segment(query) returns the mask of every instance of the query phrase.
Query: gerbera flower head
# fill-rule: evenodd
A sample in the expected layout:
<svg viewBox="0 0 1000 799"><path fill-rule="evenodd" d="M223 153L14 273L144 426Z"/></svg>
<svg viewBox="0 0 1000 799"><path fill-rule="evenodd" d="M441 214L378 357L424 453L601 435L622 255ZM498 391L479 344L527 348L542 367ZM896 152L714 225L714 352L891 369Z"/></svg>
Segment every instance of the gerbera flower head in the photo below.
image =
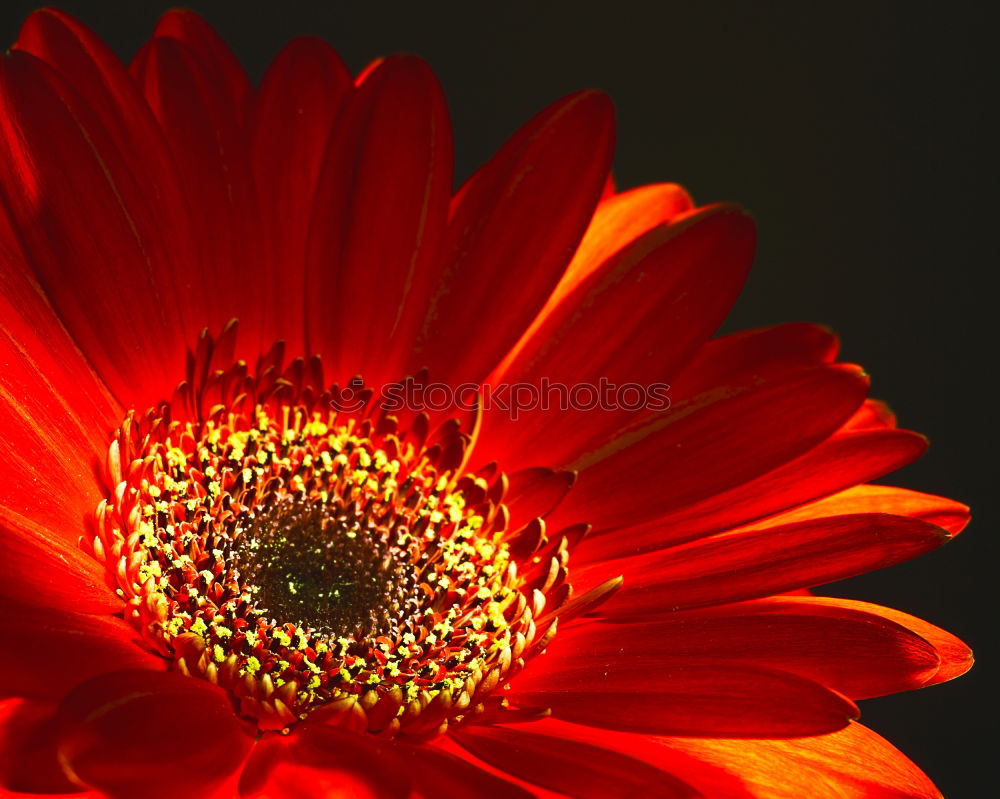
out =
<svg viewBox="0 0 1000 799"><path fill-rule="evenodd" d="M738 293L753 259L754 224L734 205L696 206L680 187L663 183L618 193L610 180L613 110L602 93L578 92L540 112L454 192L450 128L442 90L417 57L387 57L354 77L324 42L293 40L254 88L220 38L194 13L170 12L127 68L84 26L56 10L33 13L0 68L0 430L0 612L3 618L0 782L11 792L147 797L423 796L936 797L936 789L903 755L858 723L855 701L946 681L969 668L969 649L945 631L888 607L812 595L807 589L924 554L962 529L969 515L958 502L870 482L918 458L926 444L868 396L862 370L836 362L837 339L825 328L797 323L711 339Z"/></svg>

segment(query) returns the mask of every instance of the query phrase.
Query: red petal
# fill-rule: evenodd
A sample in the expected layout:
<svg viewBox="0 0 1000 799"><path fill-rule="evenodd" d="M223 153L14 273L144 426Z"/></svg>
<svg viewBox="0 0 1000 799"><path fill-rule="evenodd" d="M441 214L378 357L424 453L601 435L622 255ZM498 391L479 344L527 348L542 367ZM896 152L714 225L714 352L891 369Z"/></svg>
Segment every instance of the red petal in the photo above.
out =
<svg viewBox="0 0 1000 799"><path fill-rule="evenodd" d="M546 516L555 509L570 490L576 479L575 473L566 471L557 471L541 467L537 467L514 472L510 477L509 487L504 500L511 514L507 529L516 530L532 519Z"/></svg>
<svg viewBox="0 0 1000 799"><path fill-rule="evenodd" d="M766 526L775 526L823 516L871 513L882 513L919 519L942 528L953 536L962 531L971 517L968 506L950 499L901 488L879 485L858 485L825 498L776 515L767 520Z"/></svg>
<svg viewBox="0 0 1000 799"><path fill-rule="evenodd" d="M60 698L76 685L100 674L125 668L161 671L166 668L166 662L143 647L134 629L121 619L40 608L0 598L0 622L5 632L0 639L0 695L40 698Z"/></svg>
<svg viewBox="0 0 1000 799"><path fill-rule="evenodd" d="M229 694L204 681L172 672L122 671L103 675L80 685L64 700L58 711L59 737L58 752L61 763L77 783L102 791L115 799L194 797L209 797L224 784L234 780L253 743L253 733L234 715Z"/></svg>
<svg viewBox="0 0 1000 799"><path fill-rule="evenodd" d="M760 376L794 368L833 362L839 345L836 335L827 328L810 324L786 324L727 335L708 342L671 382L671 397L676 402L753 375Z"/></svg>
<svg viewBox="0 0 1000 799"><path fill-rule="evenodd" d="M753 381L728 387L663 411L637 429L618 433L576 460L572 467L580 470L579 482L557 513L558 521L587 521L597 529L625 527L651 520L696 503L758 477L799 456L829 437L860 404L867 390L867 379L857 368L835 365L804 369L758 385Z"/></svg>
<svg viewBox="0 0 1000 799"><path fill-rule="evenodd" d="M419 313L433 289L429 281L445 230L451 189L452 152L450 126L442 91L428 65L414 56L397 56L384 60L368 74L347 105L329 149L317 186L307 261L307 326L311 348L332 364L333 379L343 382L359 372L375 387L400 378Z"/></svg>
<svg viewBox="0 0 1000 799"><path fill-rule="evenodd" d="M296 799L305 795L367 799L405 799L412 796L475 799L482 797L529 797L527 793L461 759L430 746L419 746L358 735L317 724L307 723L296 728L289 737L268 736L256 747L240 781L239 796L250 799Z"/></svg>
<svg viewBox="0 0 1000 799"><path fill-rule="evenodd" d="M836 613L860 613L873 614L909 630L933 646L939 658L939 666L935 674L926 682L925 686L938 684L955 678L967 672L973 665L973 653L965 643L952 634L921 619L894 609L861 601L824 597L785 597L782 601L787 603L802 604L810 608L822 607Z"/></svg>
<svg viewBox="0 0 1000 799"><path fill-rule="evenodd" d="M674 184L659 184L637 188L621 194L603 198L569 266L541 311L521 338L487 380L491 384L501 383L514 358L537 331L541 324L575 288L615 254L651 230L676 218L693 207L690 197L682 188Z"/></svg>
<svg viewBox="0 0 1000 799"><path fill-rule="evenodd" d="M668 770L713 799L897 799L941 799L940 794L923 773L901 753L872 731L855 723L838 732L816 737L779 740L731 740L684 738L656 738L598 730L549 719L521 727L559 737L612 749Z"/></svg>
<svg viewBox="0 0 1000 799"><path fill-rule="evenodd" d="M232 96L221 73L178 37L162 36L152 39L137 56L130 68L168 141L186 197L191 206L191 232L198 246L193 258L177 265L176 279L197 322L187 339L191 339L204 326L217 335L234 316L242 320L237 356L252 362L278 338L300 332L300 321L295 313L277 314L268 289L283 265L271 261L260 221L256 191L251 174L248 141L243 125L239 99ZM181 19L188 15L180 13L171 18Z"/></svg>
<svg viewBox="0 0 1000 799"><path fill-rule="evenodd" d="M750 664L718 662L707 659L662 657L653 662L638 663L620 658L620 646L615 654L570 651L560 659L556 648L551 664L547 653L536 667L530 668L513 680L508 696L515 705L551 708L555 718L610 729L668 735L736 737L782 737L820 734L840 729L857 716L857 709L848 699L815 682L792 673Z"/></svg>
<svg viewBox="0 0 1000 799"><path fill-rule="evenodd" d="M58 762L56 754L56 726L54 722L55 708L54 703L17 700L0 701L0 797L18 797L25 799L43 795L52 799L71 795L79 799L99 799L95 793L80 794L80 789L67 779Z"/></svg>
<svg viewBox="0 0 1000 799"><path fill-rule="evenodd" d="M0 506L0 596L46 607L96 613L115 613L121 611L122 601L107 587L105 570L95 559L87 555L65 535L55 534L43 526Z"/></svg>
<svg viewBox="0 0 1000 799"><path fill-rule="evenodd" d="M926 438L908 431L883 430L841 431L800 457L755 479L633 529L615 531L607 535L590 537L575 556L577 563L602 560L661 549L748 523L809 501L882 476L903 467L923 454L927 445ZM810 513L812 517L843 512ZM883 512L896 513L892 507L884 507Z"/></svg>
<svg viewBox="0 0 1000 799"><path fill-rule="evenodd" d="M156 204L145 183L149 171L142 168L144 139L129 143L130 150L119 150L105 123L68 83L35 57L19 50L3 60L0 78L0 189L33 269L60 316L83 351L122 401L129 403L136 397L149 404L142 388L163 385L164 374L180 375L184 359L181 291L174 281L174 269L182 262L184 237L166 228L163 217L171 214Z"/></svg>
<svg viewBox="0 0 1000 799"><path fill-rule="evenodd" d="M672 378L677 368L709 337L727 313L750 267L754 244L753 222L739 209L731 206L714 206L689 214L679 221L652 230L609 259L585 281L581 282L549 317L508 370L507 377L513 380L536 380L545 375L555 382L586 381L605 376L615 383L631 381L646 382Z"/></svg>
<svg viewBox="0 0 1000 799"><path fill-rule="evenodd" d="M93 470L96 458L106 452L109 431L120 422L122 411L71 340L30 275L4 212L0 212L0 280L3 286L0 305L0 391L0 506L35 520L54 536L63 538L74 550L86 515L92 513L103 494Z"/></svg>
<svg viewBox="0 0 1000 799"><path fill-rule="evenodd" d="M611 618L633 618L653 612L714 605L771 595L798 588L829 583L912 559L939 547L951 537L945 530L920 520L883 514L856 514L807 520L782 526L745 529L711 537L657 553L616 560L584 568L578 577L585 577L584 582L597 582L610 575L625 574L625 587L601 610Z"/></svg>
<svg viewBox="0 0 1000 799"><path fill-rule="evenodd" d="M172 9L161 17L154 32L154 37L174 39L185 44L204 65L212 82L224 88L226 98L237 110L238 118L242 124L250 97L250 82L238 60L223 40L209 24L197 13L184 9Z"/></svg>
<svg viewBox="0 0 1000 799"><path fill-rule="evenodd" d="M457 731L452 736L476 756L495 767L528 781L572 797L581 798L632 799L639 796L660 799L693 799L702 795L669 773L631 757L593 745L515 728L470 726Z"/></svg>
<svg viewBox="0 0 1000 799"><path fill-rule="evenodd" d="M845 430L882 429L891 429L896 427L896 417L886 403L878 400L868 399L863 405L845 425Z"/></svg>
<svg viewBox="0 0 1000 799"><path fill-rule="evenodd" d="M686 216L680 221L654 229L611 258L580 285L549 315L504 374L512 384L527 383L549 393L546 384L567 387L549 403L534 402L531 407L496 411L486 416L482 440L485 451L504 453L503 463L520 462L541 441L550 463L563 464L577 452L582 411L565 412L580 403L568 389L582 383L597 388L610 385L616 391L587 413L586 430L592 438L613 432L627 418L645 410L649 400L663 399L675 371L707 340L724 318L743 283L753 257L754 233L752 221L737 208L717 205ZM647 397L653 384L659 384L663 397Z"/></svg>
<svg viewBox="0 0 1000 799"><path fill-rule="evenodd" d="M467 381L480 382L501 361L545 303L569 262L596 207L609 168L613 144L613 112L610 102L602 93L582 92L555 103L532 120L462 187L453 212L444 249L443 274L436 278L435 292L426 310L407 373L428 366L432 379L455 384ZM467 340L470 331L475 331L475 345L456 348L455 343Z"/></svg>
<svg viewBox="0 0 1000 799"><path fill-rule="evenodd" d="M794 672L857 700L919 688L931 682L941 663L933 645L903 625L864 609L830 605L804 597L767 599L699 611L658 614L632 624L592 623L563 628L537 668L544 671L571 658L593 663L595 668L608 659L654 669L661 658L680 657L702 658L721 663L752 664Z"/></svg>
<svg viewBox="0 0 1000 799"><path fill-rule="evenodd" d="M251 159L261 210L261 220L267 229L270 245L269 258L283 267L271 271L274 280L270 288L274 310L279 314L303 307L307 237L313 209L317 181L334 124L352 87L352 78L337 54L322 40L307 37L294 40L285 47L268 68L254 102L251 133ZM289 352L305 352L304 324L288 338Z"/></svg>

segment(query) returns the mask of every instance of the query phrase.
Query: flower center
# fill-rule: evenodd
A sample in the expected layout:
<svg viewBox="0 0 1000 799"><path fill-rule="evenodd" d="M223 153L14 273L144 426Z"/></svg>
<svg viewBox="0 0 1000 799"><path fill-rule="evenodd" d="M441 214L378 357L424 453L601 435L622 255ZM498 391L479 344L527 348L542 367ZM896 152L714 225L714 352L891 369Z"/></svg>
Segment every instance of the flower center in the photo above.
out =
<svg viewBox="0 0 1000 799"><path fill-rule="evenodd" d="M566 579L569 541L581 531L549 539L541 519L511 531L504 499L509 480L492 465L475 475L462 472L470 438L453 418L433 429L426 414L414 414L407 425L369 404L349 412L337 411L337 389L318 390L305 383L300 360L277 380L273 366L260 378L248 377L245 363L212 373L203 387L192 374L173 401L127 417L110 448L106 480L112 490L96 511L95 537L84 545L105 567L142 639L184 673L207 679L231 691L237 710L264 730L283 730L307 716L354 730L419 739L439 734L447 725L515 714L495 692L553 638L557 611L572 595Z"/></svg>
<svg viewBox="0 0 1000 799"><path fill-rule="evenodd" d="M274 623L283 618L316 636L327 637L348 632L357 637L398 634L401 621L419 605L417 573L408 553L392 545L384 529L380 529L372 518L359 518L336 503L285 500L252 517L244 527L238 529L230 552L223 558L233 566L252 593L256 606Z"/></svg>

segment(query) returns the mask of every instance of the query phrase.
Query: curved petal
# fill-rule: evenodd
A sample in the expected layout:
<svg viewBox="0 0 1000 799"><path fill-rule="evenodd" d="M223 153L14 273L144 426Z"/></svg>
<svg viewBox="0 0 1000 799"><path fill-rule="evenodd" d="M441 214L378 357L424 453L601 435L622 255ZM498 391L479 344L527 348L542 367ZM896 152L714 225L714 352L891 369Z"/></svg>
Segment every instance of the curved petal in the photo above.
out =
<svg viewBox="0 0 1000 799"><path fill-rule="evenodd" d="M933 644L902 624L865 608L828 604L809 597L776 597L702 610L653 614L639 622L621 624L601 622L574 625L561 630L545 656L531 666L540 681L548 670L573 661L589 664L596 672L611 658L620 663L644 666L653 674L660 659L676 657L701 658L721 663L751 664L794 672L856 700L920 688L933 682L942 661Z"/></svg>
<svg viewBox="0 0 1000 799"><path fill-rule="evenodd" d="M705 658L662 657L653 664L573 651L541 668L528 669L513 680L507 697L518 706L551 708L554 718L610 729L665 735L728 737L784 737L821 734L839 729L858 716L857 708L845 697L816 682L787 671L750 664L721 662Z"/></svg>
<svg viewBox="0 0 1000 799"><path fill-rule="evenodd" d="M909 560L939 547L952 537L944 530L921 520L891 515L865 513L811 519L772 527L752 527L706 538L657 553L626 558L588 566L578 573L588 585L618 574L626 575L625 586L601 611L613 619L634 618L656 610L694 608L744 600L829 583Z"/></svg>
<svg viewBox="0 0 1000 799"><path fill-rule="evenodd" d="M479 758L497 768L528 781L577 799L633 799L640 796L652 799L696 799L702 795L690 786L663 770L626 755L594 745L547 734L506 727L469 726L451 734L459 743Z"/></svg>
<svg viewBox="0 0 1000 799"><path fill-rule="evenodd" d="M144 796L153 799L210 797L225 783L234 782L254 740L251 730L234 715L229 694L209 683L173 672L123 671L102 675L80 685L64 699L57 713L57 751L61 764L75 783L101 791L116 799Z"/></svg>
<svg viewBox="0 0 1000 799"><path fill-rule="evenodd" d="M567 471L558 471L541 467L537 467L517 471L510 475L509 486L503 500L510 513L508 529L515 531L534 518L544 518L556 508L571 489L576 479L575 473Z"/></svg>
<svg viewBox="0 0 1000 799"><path fill-rule="evenodd" d="M281 266L270 271L273 282L269 288L274 312L300 317L304 308L306 247L318 177L335 123L352 88L351 76L337 54L323 41L308 36L291 41L268 67L254 101L249 134L252 166L261 211L260 217L267 234L270 261ZM289 352L305 352L305 324L298 330L285 330Z"/></svg>
<svg viewBox="0 0 1000 799"><path fill-rule="evenodd" d="M93 558L84 553L76 543L70 541L68 533L59 534L5 507L0 506L0 596L45 607L91 613L113 613L121 611L122 601L107 584L105 569Z"/></svg>
<svg viewBox="0 0 1000 799"><path fill-rule="evenodd" d="M971 649L962 641L951 633L912 615L890 608L870 603L854 600L826 597L805 596L807 597L783 597L782 601L793 606L802 604L810 608L823 607L837 613L862 613L875 615L909 630L931 645L939 657L939 665L935 674L925 683L924 687L948 681L964 674L972 667L974 661Z"/></svg>
<svg viewBox="0 0 1000 799"><path fill-rule="evenodd" d="M742 794L758 799L800 799L805 796L817 799L941 799L941 794L924 774L898 750L871 730L853 722L844 730L820 737L785 740L737 741L682 739L661 740L661 746L691 758L691 777L693 784L698 785L697 773L714 770L740 781L748 793ZM729 793L711 794L725 799Z"/></svg>
<svg viewBox="0 0 1000 799"><path fill-rule="evenodd" d="M0 700L0 797L20 797L26 799L43 795L53 798L71 796L81 799L100 799L96 793L80 793L80 788L68 780L59 765L56 753L55 703L18 700Z"/></svg>
<svg viewBox="0 0 1000 799"><path fill-rule="evenodd" d="M396 56L383 60L369 72L348 102L329 146L317 184L306 262L306 320L310 349L322 355L334 380L342 383L359 373L375 388L400 379L418 316L434 287L431 282L446 226L452 179L452 151L450 125L442 89L426 64L414 56Z"/></svg>
<svg viewBox="0 0 1000 799"><path fill-rule="evenodd" d="M952 536L961 532L970 521L970 509L966 505L947 498L896 487L880 485L857 485L824 498L773 516L757 526L775 526L823 516L871 513L880 513L919 519L944 529Z"/></svg>
<svg viewBox="0 0 1000 799"><path fill-rule="evenodd" d="M120 422L122 410L70 338L36 282L30 276L15 234L4 211L0 207L0 361L4 366L0 379L0 504L32 519L75 547L86 515L92 513L103 494L95 470L98 457L103 459L112 429Z"/></svg>
<svg viewBox="0 0 1000 799"><path fill-rule="evenodd" d="M251 89L250 81L239 62L225 42L212 27L197 13L187 9L170 9L160 18L154 31L154 38L170 38L183 43L204 65L212 82L224 88L226 98L235 110L238 121L243 124L250 99Z"/></svg>
<svg viewBox="0 0 1000 799"><path fill-rule="evenodd" d="M591 437L603 436L648 407L653 385L665 392L676 371L705 342L723 320L744 281L752 260L755 236L752 220L734 206L715 206L693 212L672 223L654 229L611 257L573 290L547 317L503 374L511 385L527 384L551 395L550 386L559 387L558 404L537 401L508 413L501 411L486 414L481 440L486 451L502 453L502 462L519 463L540 442L551 464L565 464L583 426ZM615 391L590 410L579 407L585 400L577 396L581 386L589 387L586 393Z"/></svg>
<svg viewBox="0 0 1000 799"><path fill-rule="evenodd" d="M169 144L181 184L192 210L191 229L197 248L194 259L178 265L177 277L194 321L185 343L193 343L193 337L204 327L217 334L233 317L242 320L236 357L252 362L286 332L299 333L299 313L271 313L270 278L284 266L271 262L259 216L259 207L250 166L250 156L240 97L233 96L225 71L213 56L202 57L180 37L161 35L146 43L129 67ZM163 19L197 18L184 11ZM183 373L179 371L173 374L175 383Z"/></svg>
<svg viewBox="0 0 1000 799"><path fill-rule="evenodd" d="M886 429L896 428L896 416L884 401L869 399L848 422L845 426L845 430Z"/></svg>
<svg viewBox="0 0 1000 799"><path fill-rule="evenodd" d="M0 65L0 197L19 233L20 243L44 291L83 352L123 404L150 404L149 391L163 392L164 374L183 375L184 353L183 289L175 279L175 271L185 255L179 248L183 238L166 229L158 201L146 190L142 155L120 150L104 122L86 100L49 66L23 50L15 50Z"/></svg>
<svg viewBox="0 0 1000 799"><path fill-rule="evenodd" d="M577 564L654 551L747 524L798 506L814 509L806 517L858 512L879 512L898 513L898 505L888 501L882 508L873 503L862 511L829 509L821 513L825 505L809 502L824 495L843 496L848 488L881 477L914 461L926 451L927 441L923 436L909 431L884 429L841 430L806 453L761 476L635 528L612 531L608 534L591 536L574 555ZM926 520L947 527L939 521L932 518Z"/></svg>
<svg viewBox="0 0 1000 799"><path fill-rule="evenodd" d="M576 287L619 251L656 227L666 224L693 208L693 202L685 190L674 184L657 184L638 188L619 194L603 197L571 262L543 308L520 339L486 381L495 385L505 379L510 365L524 346L537 332L542 323Z"/></svg>
<svg viewBox="0 0 1000 799"><path fill-rule="evenodd" d="M271 735L261 741L248 762L239 785L239 794L246 799L325 799L332 797L367 799L405 799L410 796L467 799L494 797L528 798L528 794L514 785L436 747L407 744L348 732L316 723L305 723L287 737Z"/></svg>
<svg viewBox="0 0 1000 799"><path fill-rule="evenodd" d="M649 737L589 728L550 719L522 726L526 730L537 730L552 735L617 751L664 769L713 799L902 799L942 799L939 791L914 764L877 734L857 723L827 735L794 739L742 740Z"/></svg>
<svg viewBox="0 0 1000 799"><path fill-rule="evenodd" d="M597 92L580 92L554 104L532 119L482 168L469 179L456 198L443 249L442 274L435 276L434 293L426 307L419 309L424 317L405 373L414 373L426 365L433 380L454 384L481 381L502 360L546 302L566 268L592 216L609 169L613 143L613 109L607 97ZM455 342L464 341L471 331L476 331L475 345L455 348Z"/></svg>
<svg viewBox="0 0 1000 799"><path fill-rule="evenodd" d="M762 376L778 371L834 362L839 346L837 335L827 328L812 324L784 324L726 335L707 342L671 382L671 395L675 403L751 375Z"/></svg>
<svg viewBox="0 0 1000 799"><path fill-rule="evenodd" d="M802 369L759 384L752 380L722 388L665 410L634 429L624 430L590 447L569 466L580 471L578 483L556 513L557 522L589 522L598 530L636 525L702 501L762 475L807 452L834 433L862 402L869 382L857 367L830 365Z"/></svg>
<svg viewBox="0 0 1000 799"><path fill-rule="evenodd" d="M0 598L0 624L5 631L0 640L0 695L50 699L59 699L78 684L104 673L124 669L165 670L166 662L143 647L134 629L122 619L41 608Z"/></svg>

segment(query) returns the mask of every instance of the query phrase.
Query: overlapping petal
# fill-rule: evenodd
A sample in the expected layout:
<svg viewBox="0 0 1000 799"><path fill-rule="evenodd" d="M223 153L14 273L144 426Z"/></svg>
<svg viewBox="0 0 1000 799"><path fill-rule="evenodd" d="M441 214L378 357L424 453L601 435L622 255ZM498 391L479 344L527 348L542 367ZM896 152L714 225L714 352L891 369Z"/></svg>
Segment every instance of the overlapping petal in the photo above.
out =
<svg viewBox="0 0 1000 799"><path fill-rule="evenodd" d="M55 749L62 768L77 785L99 791L114 799L191 797L197 799L218 796L228 787L230 796L254 739L247 725L235 716L227 693L209 683L176 673L145 671L113 671L94 678L78 686L61 703L55 716Z"/></svg>
<svg viewBox="0 0 1000 799"><path fill-rule="evenodd" d="M539 113L452 197L452 143L443 92L425 63L411 56L378 60L354 80L329 46L308 38L289 44L255 90L229 48L199 16L169 11L128 71L95 35L61 11L45 10L30 16L12 53L0 62L0 410L0 694L18 698L0 703L0 791L142 797L660 797L731 799L928 799L940 795L916 767L875 734L853 722L856 700L932 685L966 672L972 655L958 638L912 616L872 604L807 595L808 588L917 557L961 531L969 519L964 504L898 487L865 485L920 456L927 442L897 427L888 407L866 398L868 380L857 367L835 364L837 338L817 325L787 325L709 340L737 296L753 256L754 226L731 205L697 209L679 187L661 184L616 194L610 175L614 112L596 91L574 94ZM379 738L309 718L287 736L257 732L236 713L233 695L173 670L141 640L102 566L84 552L97 502L115 491L99 477L108 442L126 407L150 408L188 372L203 382L240 358L253 362L283 337L294 354L321 356L266 373L275 387L363 374L375 386L412 374L443 382L670 383L671 408L564 413L474 411L471 434L453 436L462 464L474 457L480 480L470 479L523 564L529 592L508 610L538 624L501 654L518 672L502 695L528 723L507 727L501 706L476 707L436 741ZM200 329L222 332L214 353ZM468 691L502 684L499 671ZM214 413L205 394L192 412Z"/></svg>

